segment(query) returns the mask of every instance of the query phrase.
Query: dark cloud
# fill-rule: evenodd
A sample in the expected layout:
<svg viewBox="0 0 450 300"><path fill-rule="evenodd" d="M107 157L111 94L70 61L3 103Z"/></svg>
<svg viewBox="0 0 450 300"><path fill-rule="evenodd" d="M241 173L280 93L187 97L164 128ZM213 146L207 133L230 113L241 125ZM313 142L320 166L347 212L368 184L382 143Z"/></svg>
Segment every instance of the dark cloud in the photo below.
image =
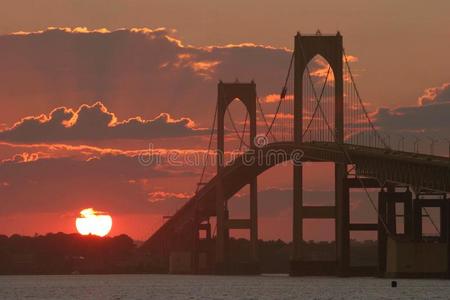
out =
<svg viewBox="0 0 450 300"><path fill-rule="evenodd" d="M201 126L209 126L215 105L217 84L217 80L234 81L237 77L242 81L256 80L260 96L279 92L288 67L291 51L259 45L248 44L221 46L199 47L188 46L173 37L171 31L164 29L124 29L110 32L106 30L91 31L80 29L51 29L40 32L4 35L0 37L0 95L4 105L12 109L0 113L3 122L10 123L25 115L33 115L37 111L49 111L57 106L77 107L88 101L99 99L122 119L139 114L147 118L163 111L175 115L187 115L198 121Z"/></svg>
<svg viewBox="0 0 450 300"><path fill-rule="evenodd" d="M414 106L404 106L391 109L387 108L380 108L374 116L376 124L381 130L388 131L396 131L422 133L431 133L444 136L450 133L450 84L446 83L439 87L427 89L424 94L419 99L419 104Z"/></svg>
<svg viewBox="0 0 450 300"><path fill-rule="evenodd" d="M129 139L145 139L199 135L209 133L209 130L194 128L194 122L188 118L173 119L169 114L163 113L151 120L145 120L139 117L132 118L119 122L114 114L108 111L106 107L100 102L90 105L83 104L76 111L63 107L55 109L47 116L43 115L36 117L28 117L23 119L10 128L0 131L0 140L4 141L25 143L46 142L54 142L76 140L84 140Z"/></svg>
<svg viewBox="0 0 450 300"><path fill-rule="evenodd" d="M375 116L376 120L376 124L380 126L384 130L393 130L417 132L424 131L431 131L437 132L449 129L450 125L450 103L434 103L427 105L419 106L401 107L393 109L384 108L380 108Z"/></svg>

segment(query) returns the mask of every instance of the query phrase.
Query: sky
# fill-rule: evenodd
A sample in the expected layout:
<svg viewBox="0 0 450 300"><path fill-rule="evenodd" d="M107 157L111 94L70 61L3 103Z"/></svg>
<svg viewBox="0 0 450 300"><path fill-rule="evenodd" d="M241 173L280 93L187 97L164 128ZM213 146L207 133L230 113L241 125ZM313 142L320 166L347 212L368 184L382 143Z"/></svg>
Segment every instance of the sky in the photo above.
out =
<svg viewBox="0 0 450 300"><path fill-rule="evenodd" d="M430 137L440 140L438 148L445 152L445 139L450 137L450 59L450 22L448 17L449 1L349 1L226 1L54 0L0 0L0 102L4 108L0 112L0 234L33 234L60 231L75 232L74 221L81 209L91 207L112 213L113 219L112 235L126 233L137 239L145 239L161 224L163 215L170 215L192 195L201 172L201 167L162 165L144 166L138 156L151 146L164 153L176 149L184 156L200 153L206 149L215 105L218 80L233 81L237 78L241 81L255 80L265 111L273 112L277 104L266 100L280 91L289 61L295 32L314 33L318 28L324 33L342 32L346 52L354 58L351 63L359 89L375 123L379 128L394 135L416 135L425 140ZM290 239L291 183L288 166L279 166L261 175L259 187L262 237ZM326 203L332 196L332 165L306 165L306 198L313 203ZM330 225L312 224L305 239L332 239ZM356 219L372 215L362 194L354 193L352 201ZM249 208L245 204L248 191L243 189L230 203L232 212L243 217ZM231 135L226 138L231 144L236 142Z"/></svg>

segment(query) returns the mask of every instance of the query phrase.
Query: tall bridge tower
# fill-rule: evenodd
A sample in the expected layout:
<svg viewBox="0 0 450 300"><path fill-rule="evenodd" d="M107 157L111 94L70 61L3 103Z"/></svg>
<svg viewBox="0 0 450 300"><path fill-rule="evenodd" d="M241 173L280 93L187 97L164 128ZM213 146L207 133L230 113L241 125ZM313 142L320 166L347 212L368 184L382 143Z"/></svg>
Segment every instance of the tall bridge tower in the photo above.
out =
<svg viewBox="0 0 450 300"><path fill-rule="evenodd" d="M241 101L244 105L248 113L250 124L250 148L256 148L255 139L257 131L256 124L257 117L256 114L256 85L254 82L248 83L241 83L237 82L231 83L227 83L219 82L218 86L217 145L217 176L218 180L216 200L217 233L216 240L216 267L219 272L225 269L227 264L229 251L228 252L229 229L250 229L250 234L251 252L250 257L251 261L256 265L258 260L257 249L258 236L257 207L257 177L253 178L250 183L250 214L249 219L230 219L229 217L227 201L224 194L223 170L224 172L225 131L224 122L227 109L231 102L235 100Z"/></svg>
<svg viewBox="0 0 450 300"><path fill-rule="evenodd" d="M308 71L307 67L309 62L318 55L322 56L329 64L334 74L334 125L334 143L343 144L344 140L344 124L343 65L343 38L339 32L335 35L323 35L319 33L305 36L298 33L295 37L294 55L295 59L294 72L294 142L299 146L303 141L304 102L303 91L305 85L303 73ZM303 228L303 220L309 218L334 218L336 231L337 259L339 265L348 265L347 255L349 247L348 229L346 225L348 222L349 196L344 187L344 182L346 175L346 165L341 163L335 163L335 207L303 207L303 170L301 165L294 166L293 175L293 245L292 270L302 269L302 254Z"/></svg>

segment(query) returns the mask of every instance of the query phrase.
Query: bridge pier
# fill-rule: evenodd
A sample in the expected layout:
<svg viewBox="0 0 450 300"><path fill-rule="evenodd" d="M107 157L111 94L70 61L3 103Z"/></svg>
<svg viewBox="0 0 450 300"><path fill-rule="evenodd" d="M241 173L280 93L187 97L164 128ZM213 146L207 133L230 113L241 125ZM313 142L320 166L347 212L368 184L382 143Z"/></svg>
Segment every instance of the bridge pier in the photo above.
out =
<svg viewBox="0 0 450 300"><path fill-rule="evenodd" d="M446 277L450 277L450 233L449 222L450 206L445 193L419 193L414 200L410 191L399 191L394 187L390 187L387 191L383 190L379 192L379 210L385 224L380 224L379 235L379 275L383 277ZM437 235L428 235L424 233L423 226L424 219L428 219L435 227ZM426 208L434 208L439 209L438 216L429 214ZM439 217L439 222L434 223L432 219Z"/></svg>
<svg viewBox="0 0 450 300"><path fill-rule="evenodd" d="M222 227L217 226L216 256L215 273L220 274L259 274L258 238L257 227L257 188L256 177L250 185L251 196L250 197L250 217L247 219L238 219L230 218L228 209L225 207L222 219ZM236 262L233 263L230 254L230 229L248 229L250 232L250 250L248 261ZM220 230L220 240L218 239Z"/></svg>
<svg viewBox="0 0 450 300"><path fill-rule="evenodd" d="M345 183L346 176L345 165L335 167L336 191L335 206L303 206L302 166L294 166L294 185L293 190L294 194L293 209L293 253L290 272L290 276L326 275L345 274L348 268L349 252L349 188ZM310 261L306 260L303 252L303 219L335 219L336 248L336 261Z"/></svg>
<svg viewBox="0 0 450 300"><path fill-rule="evenodd" d="M217 239L216 251L222 256L216 257L216 268L215 272L219 274L259 274L260 271L259 266L258 243L258 229L257 206L257 178L254 178L250 183L250 215L248 219L238 219L230 218L226 202L224 208L222 220L223 227L217 226L218 235L220 230L221 236L220 243ZM237 262L233 263L230 256L230 229L247 229L250 233L250 252L248 261Z"/></svg>
<svg viewBox="0 0 450 300"><path fill-rule="evenodd" d="M206 223L202 222L198 225L195 235L195 239L192 256L192 264L191 269L193 274L207 274L212 272L213 258L213 243L211 229L211 225L208 218L208 220ZM201 232L204 232L204 238L201 237Z"/></svg>
<svg viewBox="0 0 450 300"><path fill-rule="evenodd" d="M376 179L372 178L358 177L360 178L352 177L347 177L344 182L344 193L346 201L346 212L345 225L346 231L343 233L344 241L348 246L348 251L344 260L345 264L341 264L341 268L339 272L340 276L360 276L375 275L377 272L377 262L372 266L355 266L351 264L351 257L352 249L350 243L350 236L351 232L378 232L379 221L372 223L354 223L350 222L351 215L350 214L350 191L353 189L363 189L380 188L380 184Z"/></svg>
<svg viewBox="0 0 450 300"><path fill-rule="evenodd" d="M388 238L398 238L406 240L411 239L414 235L413 229L412 194L410 190L398 191L396 186L392 184L388 184L386 190L384 187L378 194L378 211L379 215L378 242L378 273L381 277L385 276L387 270L388 250ZM403 217L403 231L397 230L397 217ZM397 210L397 204L401 204L403 207L403 212L399 213Z"/></svg>

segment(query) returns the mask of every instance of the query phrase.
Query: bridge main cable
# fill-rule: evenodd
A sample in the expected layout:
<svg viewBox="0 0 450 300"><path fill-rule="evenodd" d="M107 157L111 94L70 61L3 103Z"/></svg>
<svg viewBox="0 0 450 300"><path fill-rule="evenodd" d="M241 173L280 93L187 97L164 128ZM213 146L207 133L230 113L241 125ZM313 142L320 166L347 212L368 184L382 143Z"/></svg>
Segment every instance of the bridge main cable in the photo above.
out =
<svg viewBox="0 0 450 300"><path fill-rule="evenodd" d="M206 157L207 161L204 164L200 178L196 188L195 194L197 194L200 188L200 186L203 182L204 175L207 167L207 162L209 159L209 154L211 150L212 142L215 130L215 125L217 117L218 109L218 101L216 101L215 112L214 110L214 115L211 128L209 140L208 144L208 148L206 153Z"/></svg>
<svg viewBox="0 0 450 300"><path fill-rule="evenodd" d="M356 94L357 98L366 118L371 128L375 134L380 140L383 145L385 149L390 149L389 145L385 142L384 138L380 135L372 121L366 109L361 97L353 76L346 53L344 48L342 48L344 57L345 63L347 67L352 85Z"/></svg>
<svg viewBox="0 0 450 300"><path fill-rule="evenodd" d="M281 91L280 96L274 116L271 122L265 135L267 137L268 135L271 131L280 110L280 109L282 102L285 98L286 97L288 80L289 80L294 60L295 53L293 50L291 57L289 65L287 74L285 78L284 84ZM262 113L263 113L262 108L259 102L260 101L258 101L261 112ZM274 138L276 142L276 138L274 136Z"/></svg>

